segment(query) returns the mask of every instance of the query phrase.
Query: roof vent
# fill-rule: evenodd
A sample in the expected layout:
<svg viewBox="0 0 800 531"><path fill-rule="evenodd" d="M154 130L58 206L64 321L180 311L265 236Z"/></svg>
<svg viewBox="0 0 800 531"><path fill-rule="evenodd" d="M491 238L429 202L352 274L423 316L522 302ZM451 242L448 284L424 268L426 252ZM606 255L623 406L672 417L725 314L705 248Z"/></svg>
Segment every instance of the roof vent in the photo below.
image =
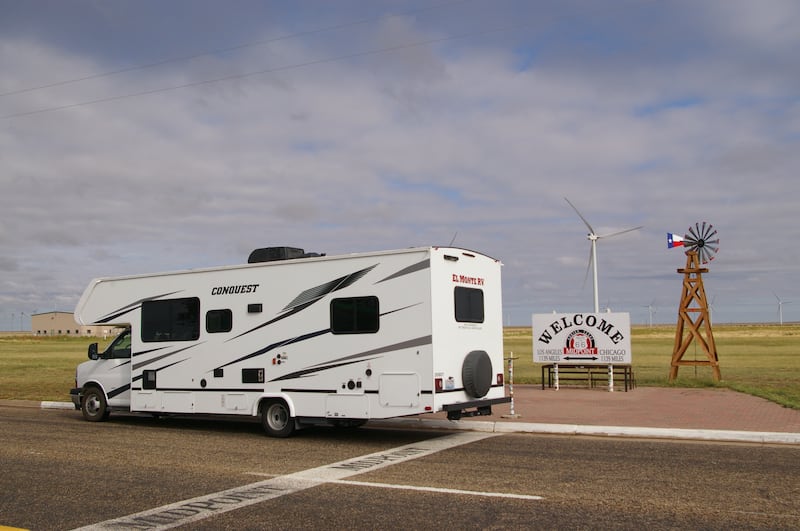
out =
<svg viewBox="0 0 800 531"><path fill-rule="evenodd" d="M324 254L316 253L306 253L303 248L285 247L269 247L256 249L249 254L248 263L256 263L277 261L312 257L325 256Z"/></svg>

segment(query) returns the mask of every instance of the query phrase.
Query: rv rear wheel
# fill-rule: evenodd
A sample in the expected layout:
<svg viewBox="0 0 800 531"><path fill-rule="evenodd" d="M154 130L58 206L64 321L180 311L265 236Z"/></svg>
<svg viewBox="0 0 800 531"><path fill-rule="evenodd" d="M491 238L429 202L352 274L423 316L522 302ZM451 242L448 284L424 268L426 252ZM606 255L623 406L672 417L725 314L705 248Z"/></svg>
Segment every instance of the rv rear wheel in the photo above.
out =
<svg viewBox="0 0 800 531"><path fill-rule="evenodd" d="M468 354L464 360L462 368L462 380L465 391L471 396L475 398L481 398L486 395L491 386L492 378L492 364L489 355L484 351L473 351Z"/></svg>
<svg viewBox="0 0 800 531"><path fill-rule="evenodd" d="M105 420L109 417L109 412L106 399L104 394L98 387L90 386L84 392L81 404L81 409L84 419L88 421L95 422Z"/></svg>
<svg viewBox="0 0 800 531"><path fill-rule="evenodd" d="M293 432L295 427L294 419L290 415L289 408L285 401L278 399L274 399L266 402L262 408L262 425L266 432L269 436L282 438L290 436Z"/></svg>

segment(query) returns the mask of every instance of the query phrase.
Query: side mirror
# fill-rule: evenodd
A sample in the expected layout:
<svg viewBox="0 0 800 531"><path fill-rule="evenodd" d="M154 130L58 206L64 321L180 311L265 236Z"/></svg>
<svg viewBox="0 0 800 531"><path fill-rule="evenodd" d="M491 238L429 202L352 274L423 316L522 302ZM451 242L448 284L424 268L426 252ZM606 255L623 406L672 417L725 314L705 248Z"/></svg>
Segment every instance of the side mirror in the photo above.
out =
<svg viewBox="0 0 800 531"><path fill-rule="evenodd" d="M99 359L98 348L98 343L93 343L89 345L88 350L88 358L91 360L97 360Z"/></svg>

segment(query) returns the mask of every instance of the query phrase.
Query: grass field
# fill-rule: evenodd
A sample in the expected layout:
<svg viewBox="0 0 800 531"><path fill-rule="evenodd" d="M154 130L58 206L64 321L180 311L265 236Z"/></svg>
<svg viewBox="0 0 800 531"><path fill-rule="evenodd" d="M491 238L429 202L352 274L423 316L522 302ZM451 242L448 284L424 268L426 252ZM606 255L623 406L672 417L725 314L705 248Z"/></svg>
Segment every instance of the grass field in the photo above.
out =
<svg viewBox="0 0 800 531"><path fill-rule="evenodd" d="M668 378L674 339L674 326L634 327L632 331L632 357L637 386L711 387L720 386L759 396L789 407L800 410L800 325L716 325L714 330L723 381L717 383L713 381L710 367L680 367L677 381L670 385ZM70 388L74 385L75 366L86 359L87 345L95 339L65 337L0 336L0 399L14 399L68 401ZM514 383L541 383L540 365L532 363L532 343L531 328L506 328L505 335L505 357L512 352L515 358ZM692 344L683 359L705 359L705 354ZM112 340L100 341L101 349Z"/></svg>

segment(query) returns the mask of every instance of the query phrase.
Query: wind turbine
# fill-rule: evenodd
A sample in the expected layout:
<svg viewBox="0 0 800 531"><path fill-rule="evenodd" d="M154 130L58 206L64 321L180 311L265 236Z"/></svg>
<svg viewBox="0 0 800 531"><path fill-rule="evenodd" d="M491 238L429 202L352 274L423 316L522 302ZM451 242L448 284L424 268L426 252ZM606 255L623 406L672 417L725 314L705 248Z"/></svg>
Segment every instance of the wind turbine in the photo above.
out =
<svg viewBox="0 0 800 531"><path fill-rule="evenodd" d="M773 295L774 295L778 302L778 310L779 320L781 327L783 324L783 317L782 308L783 304L787 304L793 302L791 301L785 301L778 297L776 293L773 290Z"/></svg>
<svg viewBox="0 0 800 531"><path fill-rule="evenodd" d="M594 312L599 314L598 274L597 269L596 244L599 239L611 237L643 228L643 226L640 226L604 235L597 235L595 231L585 218L571 202L565 197L565 201L572 207L590 231L586 238L591 242L590 251L590 258L589 265L593 267L594 305Z"/></svg>
<svg viewBox="0 0 800 531"><path fill-rule="evenodd" d="M651 303L643 307L647 308L649 316L649 327L652 327L653 323L653 316L656 312L657 311L655 306L656 300L654 299Z"/></svg>

